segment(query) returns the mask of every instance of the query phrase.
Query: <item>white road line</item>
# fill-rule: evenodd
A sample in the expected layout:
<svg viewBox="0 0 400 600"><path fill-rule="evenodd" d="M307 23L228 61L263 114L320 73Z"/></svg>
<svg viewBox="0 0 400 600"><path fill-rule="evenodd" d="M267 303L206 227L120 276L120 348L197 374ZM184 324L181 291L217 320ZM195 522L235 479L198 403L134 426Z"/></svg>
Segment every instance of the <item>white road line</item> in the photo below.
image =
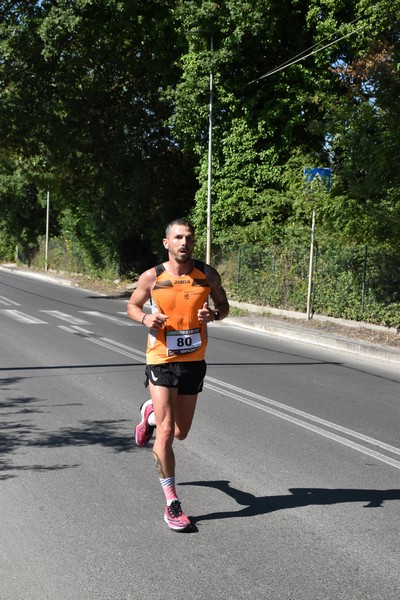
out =
<svg viewBox="0 0 400 600"><path fill-rule="evenodd" d="M0 303L6 305L22 306L20 304L9 299L3 296L0 296Z"/></svg>
<svg viewBox="0 0 400 600"><path fill-rule="evenodd" d="M101 338L97 341L106 347L125 355L138 360L144 363L146 358L146 353L125 345L113 340L106 338Z"/></svg>
<svg viewBox="0 0 400 600"><path fill-rule="evenodd" d="M72 328L71 327L73 333L80 332L86 334L87 334L88 337L93 336L97 335L96 334L92 332L77 325L73 325ZM60 325L59 327L61 327Z"/></svg>
<svg viewBox="0 0 400 600"><path fill-rule="evenodd" d="M87 338L92 342L99 345L118 353L143 363L145 360L145 353L136 350L132 348L127 347L112 341L112 339L109 344L106 338L99 338L101 339L93 338Z"/></svg>
<svg viewBox="0 0 400 600"><path fill-rule="evenodd" d="M63 330L69 333L72 333L77 335L81 335L81 337L87 338L95 335L94 333L81 327L77 326L72 326L70 327L62 325L57 326Z"/></svg>
<svg viewBox="0 0 400 600"><path fill-rule="evenodd" d="M257 394L251 392L235 386L207 376L205 381L210 381L214 383L254 399L294 414L301 417L325 426L332 429L353 437L372 445L377 446L392 453L400 455L400 449L370 437L333 423L292 407ZM222 393L226 393L226 390L218 390Z"/></svg>
<svg viewBox="0 0 400 600"><path fill-rule="evenodd" d="M75 317L72 315L53 310L41 310L38 312L42 312L47 314L53 317L66 321L71 324L88 324L88 321Z"/></svg>
<svg viewBox="0 0 400 600"><path fill-rule="evenodd" d="M1 311L17 321L22 323L29 324L48 324L47 322L36 318L17 310L5 309L7 310L1 310Z"/></svg>
<svg viewBox="0 0 400 600"><path fill-rule="evenodd" d="M146 353L135 349L125 345L113 340L111 340L107 338L101 338L101 339L110 344L118 347L132 352L144 359L146 358Z"/></svg>
<svg viewBox="0 0 400 600"><path fill-rule="evenodd" d="M336 434L283 412L268 406L258 404L257 402L245 397L245 395L254 397L264 402L282 406L286 411L302 415L311 421L315 421L325 423L332 429L339 431L345 431L350 436L357 439L362 439L373 445L383 448L394 454L400 454L400 449L363 435L356 432L328 422L298 410L246 391L236 388L242 395L231 392L221 386L225 386L228 388L235 388L235 386L231 386L215 379L206 377L206 387L257 409L268 413L302 427L329 439L351 448L396 468L400 470L400 461ZM207 380L217 382L220 386L213 385L208 383Z"/></svg>
<svg viewBox="0 0 400 600"><path fill-rule="evenodd" d="M82 314L92 316L111 321L115 323L120 326L127 326L131 327L135 324L127 318L123 319L116 316L110 315L96 311L78 311Z"/></svg>
<svg viewBox="0 0 400 600"><path fill-rule="evenodd" d="M138 322L132 321L128 316L128 318L131 322L133 326L137 326L142 327L142 324ZM118 311L117 314L127 316L127 312L125 311Z"/></svg>
<svg viewBox="0 0 400 600"><path fill-rule="evenodd" d="M128 357L141 362L145 362L146 354L143 352L115 341L108 338L100 338L94 333L77 326L68 327L66 326L59 326L60 329L76 335L81 335L85 339L91 342Z"/></svg>
<svg viewBox="0 0 400 600"><path fill-rule="evenodd" d="M320 418L271 399L251 392L206 375L205 382L206 387L218 393L229 397L247 405L285 420L350 448L396 468L400 470L400 461L352 440L339 435L332 431L340 432L351 438L359 440L393 454L400 455L400 449L365 435ZM145 353L108 338L99 338L91 332L79 327L68 328L60 326L64 330L77 334L81 334L86 339L101 346L139 361L145 362ZM313 424L313 422L323 426L328 429Z"/></svg>

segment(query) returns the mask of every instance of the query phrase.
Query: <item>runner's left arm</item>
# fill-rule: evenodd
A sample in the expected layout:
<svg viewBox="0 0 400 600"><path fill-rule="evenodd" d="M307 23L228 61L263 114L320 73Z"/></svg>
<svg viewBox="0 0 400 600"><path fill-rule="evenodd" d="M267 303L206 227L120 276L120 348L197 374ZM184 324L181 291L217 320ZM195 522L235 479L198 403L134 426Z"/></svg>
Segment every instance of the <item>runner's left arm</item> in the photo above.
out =
<svg viewBox="0 0 400 600"><path fill-rule="evenodd" d="M219 316L218 320L225 318L229 313L229 305L225 290L222 285L221 278L218 272L214 268L207 264L206 271L207 279L211 289L210 295L213 302L213 309L208 306L198 311L203 313L204 321L215 320L216 315L214 311L219 311ZM205 311L209 311L206 316Z"/></svg>

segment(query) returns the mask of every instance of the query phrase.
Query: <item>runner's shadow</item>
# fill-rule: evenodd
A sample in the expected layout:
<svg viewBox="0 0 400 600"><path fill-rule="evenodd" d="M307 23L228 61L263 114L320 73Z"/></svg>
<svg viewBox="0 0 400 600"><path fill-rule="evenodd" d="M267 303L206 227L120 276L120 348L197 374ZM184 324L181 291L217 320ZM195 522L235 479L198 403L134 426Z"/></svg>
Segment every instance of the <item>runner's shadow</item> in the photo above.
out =
<svg viewBox="0 0 400 600"><path fill-rule="evenodd" d="M237 510L216 512L191 517L192 524L202 521L257 516L277 511L298 508L311 505L332 505L342 503L365 503L364 508L380 508L386 500L400 500L400 489L379 490L357 489L300 488L289 488L290 495L268 496L257 497L250 493L231 487L229 481L194 481L180 483L180 485L189 485L214 488L228 495L244 508Z"/></svg>

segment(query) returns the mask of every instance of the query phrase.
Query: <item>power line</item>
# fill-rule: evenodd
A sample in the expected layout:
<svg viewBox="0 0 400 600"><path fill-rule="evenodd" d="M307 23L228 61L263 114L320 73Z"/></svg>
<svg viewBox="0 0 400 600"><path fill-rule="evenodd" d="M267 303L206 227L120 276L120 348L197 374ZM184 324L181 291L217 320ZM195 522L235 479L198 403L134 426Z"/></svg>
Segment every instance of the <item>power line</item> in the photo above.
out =
<svg viewBox="0 0 400 600"><path fill-rule="evenodd" d="M336 31L322 39L318 42L312 46L301 52L290 59L286 61L280 65L282 67L289 64L290 63L305 54L305 53L310 51L324 43L324 42L332 37L332 35L335 35L339 33L339 30L336 30ZM363 17L358 17L351 22L347 25L352 25L360 20ZM276 68L280 68L275 66L274 71Z"/></svg>
<svg viewBox="0 0 400 600"><path fill-rule="evenodd" d="M313 49L320 45L324 41L329 38L325 38L318 43L299 54L263 75L247 83L246 86L256 82L268 77L313 55L318 53L348 37L358 32L366 26L364 25L348 33L337 39L332 41L321 48L314 50ZM357 22L361 17L358 18L350 23L351 24ZM309 53L308 50L313 50Z"/></svg>

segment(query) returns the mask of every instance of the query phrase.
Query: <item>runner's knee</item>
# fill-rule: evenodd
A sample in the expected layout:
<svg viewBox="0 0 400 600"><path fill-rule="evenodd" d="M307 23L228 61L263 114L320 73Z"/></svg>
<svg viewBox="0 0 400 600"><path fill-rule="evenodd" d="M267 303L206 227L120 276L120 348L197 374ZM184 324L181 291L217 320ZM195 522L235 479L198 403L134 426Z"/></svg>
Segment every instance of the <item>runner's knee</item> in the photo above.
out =
<svg viewBox="0 0 400 600"><path fill-rule="evenodd" d="M174 425L168 421L162 421L161 423L157 423L156 433L157 441L163 445L163 446L167 446L171 444L174 438Z"/></svg>
<svg viewBox="0 0 400 600"><path fill-rule="evenodd" d="M176 428L175 431L175 439L182 441L187 438L189 432L187 431L183 431L179 429Z"/></svg>

